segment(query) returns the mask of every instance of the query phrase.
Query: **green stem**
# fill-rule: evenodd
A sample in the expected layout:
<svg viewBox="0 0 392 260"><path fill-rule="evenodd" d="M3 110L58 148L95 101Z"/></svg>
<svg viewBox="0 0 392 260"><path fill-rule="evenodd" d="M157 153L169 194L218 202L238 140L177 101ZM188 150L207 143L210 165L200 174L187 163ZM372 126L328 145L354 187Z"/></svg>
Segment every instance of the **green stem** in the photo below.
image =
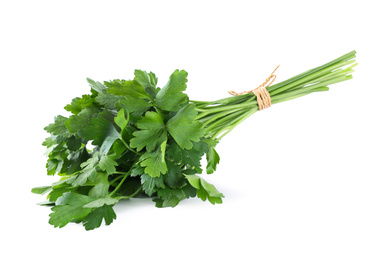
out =
<svg viewBox="0 0 392 260"><path fill-rule="evenodd" d="M220 140L226 135L230 132L237 126L246 119L252 115L259 110L257 109L259 108L255 107L246 113L238 120L233 124L229 126L223 128L214 135L212 137L213 139L216 138ZM220 133L224 133L220 136L219 135L222 134ZM218 136L220 138L217 138Z"/></svg>
<svg viewBox="0 0 392 260"><path fill-rule="evenodd" d="M205 120L201 120L199 121L203 123L204 126L210 125L209 124L225 118L231 114L243 111L248 110L249 107L243 107L236 109L223 111L218 113L211 114L210 116L203 118ZM253 105L252 106L253 108Z"/></svg>
<svg viewBox="0 0 392 260"><path fill-rule="evenodd" d="M136 154L141 155L142 155L142 154L131 148L125 141L125 139L124 141L121 137L120 139L126 148Z"/></svg>
<svg viewBox="0 0 392 260"><path fill-rule="evenodd" d="M329 89L327 86L350 79L353 77L349 74L353 72L352 68L356 66L355 59L355 50L330 62L300 74L282 82L268 87L267 88L271 98L271 104L279 103L307 95L314 92L326 91ZM205 137L210 138L216 138L220 139L231 131L239 124L258 110L257 100L253 93L235 96L213 101L191 101L196 105L196 109L199 113L197 118L203 125L206 129L206 133Z"/></svg>
<svg viewBox="0 0 392 260"><path fill-rule="evenodd" d="M110 182L109 184L110 186L114 184L117 180L123 177L124 176L119 176L117 177Z"/></svg>
<svg viewBox="0 0 392 260"><path fill-rule="evenodd" d="M278 89L293 82L303 78L307 76L317 72L333 65L340 62L349 60L355 58L356 51L352 51L334 60L323 65L307 71L282 82L278 83L267 88L267 89L270 93L274 91L276 89Z"/></svg>
<svg viewBox="0 0 392 260"><path fill-rule="evenodd" d="M221 127L226 125L228 121L229 124L234 120L239 117L243 114L247 112L249 108L246 108L246 110L240 110L236 112L231 113L224 117L223 117L219 120L217 120L212 123L208 125L206 125L206 131L207 133L213 131L216 127L221 128Z"/></svg>
<svg viewBox="0 0 392 260"><path fill-rule="evenodd" d="M126 179L129 175L132 169L132 166L131 169L125 174L120 182L116 187L109 195L110 196L111 196L117 192L119 188L120 188Z"/></svg>
<svg viewBox="0 0 392 260"><path fill-rule="evenodd" d="M142 186L140 186L135 192L130 195L126 196L121 196L117 198L121 199L127 199L131 198L135 196L142 190Z"/></svg>
<svg viewBox="0 0 392 260"><path fill-rule="evenodd" d="M303 83L307 82L307 84L313 80L314 80L322 76L324 76L331 72L335 69L351 64L356 61L351 60L349 61L344 61L321 70L302 78L284 86L269 92L271 96L272 95L278 94L291 88L295 87L300 84Z"/></svg>

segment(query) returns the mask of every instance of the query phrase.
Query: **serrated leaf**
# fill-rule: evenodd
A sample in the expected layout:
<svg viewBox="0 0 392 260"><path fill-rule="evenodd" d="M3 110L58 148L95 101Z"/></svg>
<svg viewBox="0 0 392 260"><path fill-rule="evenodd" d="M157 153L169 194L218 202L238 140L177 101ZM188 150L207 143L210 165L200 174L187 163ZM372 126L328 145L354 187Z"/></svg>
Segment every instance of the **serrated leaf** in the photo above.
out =
<svg viewBox="0 0 392 260"><path fill-rule="evenodd" d="M106 138L107 143L105 147L110 147L116 139L121 138L120 133L116 129L112 122L106 118L111 117L111 113L107 111L103 111L96 117L91 119L89 123L78 132L81 137L86 140L93 140L92 144L94 145L101 146ZM107 150L109 149L104 149Z"/></svg>
<svg viewBox="0 0 392 260"><path fill-rule="evenodd" d="M155 200L157 208L158 207L174 207L178 205L180 201L184 199L186 197L185 196L184 192L180 189L174 189L166 188L164 189L158 189L157 193L159 198L162 200L160 203L156 200Z"/></svg>
<svg viewBox="0 0 392 260"><path fill-rule="evenodd" d="M201 123L195 119L198 113L195 108L195 104L189 104L181 109L178 113L167 122L167 130L177 143L182 149L191 149L193 146L192 142L199 142L200 138L204 136L204 129Z"/></svg>
<svg viewBox="0 0 392 260"><path fill-rule="evenodd" d="M49 223L55 227L63 227L70 222L80 222L84 218L91 212L91 208L83 208L83 206L95 199L87 196L72 192L68 192L59 197L56 201L56 206L52 207L52 211L53 211L50 215Z"/></svg>
<svg viewBox="0 0 392 260"><path fill-rule="evenodd" d="M167 136L165 125L161 116L157 112L147 111L142 119L137 122L136 126L141 130L133 132L134 138L130 142L130 146L137 149L138 152L145 147L149 153L150 152L156 149L158 145L159 145L166 140Z"/></svg>
<svg viewBox="0 0 392 260"><path fill-rule="evenodd" d="M71 134L65 125L65 123L68 119L69 118L59 115L55 117L54 122L45 127L44 129L49 133L56 136L61 135L67 138L73 135Z"/></svg>
<svg viewBox="0 0 392 260"><path fill-rule="evenodd" d="M81 148L82 141L81 139L76 137L77 136L73 136L68 139L67 138L66 144L67 148L72 151L76 151Z"/></svg>
<svg viewBox="0 0 392 260"><path fill-rule="evenodd" d="M63 159L59 159L49 158L46 164L47 171L47 175L55 175L56 173L60 173L62 169L64 162L64 160Z"/></svg>
<svg viewBox="0 0 392 260"><path fill-rule="evenodd" d="M168 111L178 111L189 102L188 96L182 92L186 90L187 75L189 74L183 70L175 70L171 75L167 83L157 94L155 99L158 106L162 109Z"/></svg>
<svg viewBox="0 0 392 260"><path fill-rule="evenodd" d="M202 141L208 144L208 150L206 154L207 164L206 170L207 174L211 174L216 171L217 165L219 163L220 159L219 155L214 148L216 146L217 142L218 141L210 139L206 139Z"/></svg>
<svg viewBox="0 0 392 260"><path fill-rule="evenodd" d="M90 177L95 175L96 173L96 169L94 168L86 168L88 169L83 169L77 176L77 177L72 183L72 184L74 187L79 186L81 186L86 183L87 179Z"/></svg>
<svg viewBox="0 0 392 260"><path fill-rule="evenodd" d="M148 174L145 174L141 175L141 181L143 189L148 196L151 196L157 189L158 188L165 188L164 182L162 176L156 177L152 177Z"/></svg>
<svg viewBox="0 0 392 260"><path fill-rule="evenodd" d="M133 97L128 95L129 96L125 96L125 99L118 102L118 107L120 107L124 108L127 113L131 115L129 121L134 124L141 119L142 116L147 110L153 106L152 104L144 99L140 98Z"/></svg>
<svg viewBox="0 0 392 260"><path fill-rule="evenodd" d="M90 183L94 185L91 189L88 194L89 196L97 198L101 198L105 197L109 194L109 190L110 184L108 180L108 176L106 173L98 172L96 174L89 177Z"/></svg>
<svg viewBox="0 0 392 260"><path fill-rule="evenodd" d="M104 106L104 108L111 110L115 110L116 108L116 103L121 100L123 99L123 97L107 93L99 93L95 99L100 105Z"/></svg>
<svg viewBox="0 0 392 260"><path fill-rule="evenodd" d="M87 81L92 89L94 89L96 92L101 93L106 89L104 85L102 83L98 82L95 81L89 78L87 78Z"/></svg>
<svg viewBox="0 0 392 260"><path fill-rule="evenodd" d="M86 107L86 108L76 115L71 116L68 120L65 121L65 125L70 132L72 133L76 133L81 129L87 125L88 125L91 119L97 115L98 111L99 110L95 107Z"/></svg>
<svg viewBox="0 0 392 260"><path fill-rule="evenodd" d="M202 142L193 142L193 146L190 150L182 149L181 148L177 143L173 142L170 146L167 151L167 155L174 159L176 162L180 162L186 165L187 165L198 168L198 170L200 169L202 156L208 151L208 146L206 143Z"/></svg>
<svg viewBox="0 0 392 260"><path fill-rule="evenodd" d="M134 80L138 82L152 98L155 98L156 94L157 94L158 90L156 89L157 79L154 73L150 72L151 73L147 73L146 71L139 70L135 70L135 74L134 72L135 77Z"/></svg>
<svg viewBox="0 0 392 260"><path fill-rule="evenodd" d="M196 196L197 192L195 188L190 185L186 185L182 187L174 189L168 187L164 188L161 188L157 189L157 194L158 198L157 198L152 201L156 202L156 207L173 207L177 206L180 201L188 198Z"/></svg>
<svg viewBox="0 0 392 260"><path fill-rule="evenodd" d="M94 168L97 164L99 160L99 154L100 153L96 152L92 155L92 157L88 159L80 165L82 168L86 168L86 169L90 168Z"/></svg>
<svg viewBox="0 0 392 260"><path fill-rule="evenodd" d="M55 139L53 135L50 135L52 136L46 138L44 142L43 141L42 145L47 147L48 148L53 147L51 146L57 145L56 139Z"/></svg>
<svg viewBox="0 0 392 260"><path fill-rule="evenodd" d="M114 81L104 82L104 83L108 88L107 92L114 95L123 96L130 96L136 98L142 98L150 100L152 100L152 99L147 93L143 87L137 81L125 80L112 80Z"/></svg>
<svg viewBox="0 0 392 260"><path fill-rule="evenodd" d="M86 230L92 230L101 226L102 221L104 218L106 226L107 225L109 225L116 219L116 215L114 211L112 206L106 205L101 206L103 207L96 208L91 211L83 220L83 224Z"/></svg>
<svg viewBox="0 0 392 260"><path fill-rule="evenodd" d="M178 188L184 186L185 182L185 177L183 176L181 167L172 162L168 161L169 162L166 162L168 170L163 176L164 182L167 185L172 188Z"/></svg>
<svg viewBox="0 0 392 260"><path fill-rule="evenodd" d="M117 162L115 161L110 157L106 155L102 155L100 160L98 166L103 170L109 175L114 174L112 173L116 172L116 166L118 166Z"/></svg>
<svg viewBox="0 0 392 260"><path fill-rule="evenodd" d="M89 156L88 152L87 152L85 147L83 148L72 152L68 155L66 165L66 174L71 175L81 170L81 164L88 160Z"/></svg>
<svg viewBox="0 0 392 260"><path fill-rule="evenodd" d="M113 198L109 196L105 196L107 197L97 199L92 201L82 207L89 208L96 208L101 207L105 205L112 205L116 204L119 200L117 198Z"/></svg>
<svg viewBox="0 0 392 260"><path fill-rule="evenodd" d="M48 195L48 200L52 202L54 202L65 193L69 192L76 191L77 187L74 187L69 184L65 183L63 183L60 185L54 186L52 190Z"/></svg>
<svg viewBox="0 0 392 260"><path fill-rule="evenodd" d="M197 189L197 195L200 199L204 201L207 199L209 200L211 204L218 204L222 203L223 194L218 191L215 187L215 186L209 183L203 179L196 175L184 175L187 179L190 185Z"/></svg>
<svg viewBox="0 0 392 260"><path fill-rule="evenodd" d="M79 97L75 97L77 98L72 99L71 103L65 106L64 108L65 110L70 112L74 114L78 114L82 109L82 107L80 105L79 100L81 100L81 98Z"/></svg>
<svg viewBox="0 0 392 260"><path fill-rule="evenodd" d="M165 174L167 171L167 167L166 162L164 156L164 149L163 151L161 146L154 151L152 152L145 152L140 158L141 163L139 164L143 167L145 167L145 173L149 174L152 177L158 177L162 174Z"/></svg>
<svg viewBox="0 0 392 260"><path fill-rule="evenodd" d="M119 103L128 113L132 113L139 112L143 113L153 106L153 105L144 99L132 97L133 96L125 96L125 99L121 100Z"/></svg>
<svg viewBox="0 0 392 260"><path fill-rule="evenodd" d="M144 170L143 166L142 168L140 164L136 164L132 169L130 175L130 176L134 177L139 176L143 174L144 174Z"/></svg>
<svg viewBox="0 0 392 260"><path fill-rule="evenodd" d="M129 122L129 113L127 116L124 109L120 109L117 113L116 117L114 119L115 123L119 126L122 131L126 128Z"/></svg>
<svg viewBox="0 0 392 260"><path fill-rule="evenodd" d="M87 107L91 107L94 106L94 98L90 95L83 95L80 99L80 97L73 98L71 104L65 105L64 109L74 114L75 115L79 113L84 109Z"/></svg>

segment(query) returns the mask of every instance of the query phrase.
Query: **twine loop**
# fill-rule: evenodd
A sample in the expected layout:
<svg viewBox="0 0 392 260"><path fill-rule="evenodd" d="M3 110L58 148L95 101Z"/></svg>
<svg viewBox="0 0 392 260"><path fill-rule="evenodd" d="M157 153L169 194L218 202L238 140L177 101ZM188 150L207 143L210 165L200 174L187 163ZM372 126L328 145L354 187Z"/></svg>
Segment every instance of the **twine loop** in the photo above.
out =
<svg viewBox="0 0 392 260"><path fill-rule="evenodd" d="M238 93L232 90L228 91L229 93L230 94L234 96L251 93L252 92L254 93L257 99L259 110L262 110L271 106L271 98L269 93L266 88L270 86L274 81L276 79L276 75L274 74L279 67L280 66L279 64L267 79L260 85L256 88L255 89Z"/></svg>

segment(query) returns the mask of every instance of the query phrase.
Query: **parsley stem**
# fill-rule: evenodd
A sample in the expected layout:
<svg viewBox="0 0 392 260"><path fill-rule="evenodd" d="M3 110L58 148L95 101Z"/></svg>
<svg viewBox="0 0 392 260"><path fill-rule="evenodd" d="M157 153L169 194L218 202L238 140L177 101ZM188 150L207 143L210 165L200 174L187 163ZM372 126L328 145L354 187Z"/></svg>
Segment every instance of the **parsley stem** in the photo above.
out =
<svg viewBox="0 0 392 260"><path fill-rule="evenodd" d="M126 174L125 174L120 182L116 187L109 195L110 196L111 196L117 192L117 191L122 185L126 179L129 175L131 171L132 167L131 168Z"/></svg>
<svg viewBox="0 0 392 260"><path fill-rule="evenodd" d="M136 154L140 155L142 154L138 152L130 147L127 143L126 141L121 138L120 139L126 148Z"/></svg>
<svg viewBox="0 0 392 260"><path fill-rule="evenodd" d="M124 176L119 176L117 177L110 182L109 185L111 185Z"/></svg>
<svg viewBox="0 0 392 260"><path fill-rule="evenodd" d="M135 192L130 195L126 196L122 196L118 199L127 199L131 198L135 196L142 190L142 186L140 186Z"/></svg>
<svg viewBox="0 0 392 260"><path fill-rule="evenodd" d="M330 62L295 76L284 81L268 87L267 88L271 98L271 104L274 104L304 96L314 92L327 91L329 85L344 81L352 78L350 73L354 72L352 68L356 66L355 59L355 50ZM196 109L199 113L196 119L200 121L206 129L205 134L207 138L211 137L220 139L231 131L239 124L258 110L258 106L256 98L252 92L247 94L233 96L215 101L191 101L196 105Z"/></svg>
<svg viewBox="0 0 392 260"><path fill-rule="evenodd" d="M225 127L220 130L213 136L212 137L213 139L216 138L219 140L223 138L224 136L230 132L238 125L246 119L252 115L259 110L257 109L259 108L255 107L254 108L250 110L241 117L235 123L230 125L230 126ZM224 133L221 135L219 134ZM218 137L219 135L219 139Z"/></svg>

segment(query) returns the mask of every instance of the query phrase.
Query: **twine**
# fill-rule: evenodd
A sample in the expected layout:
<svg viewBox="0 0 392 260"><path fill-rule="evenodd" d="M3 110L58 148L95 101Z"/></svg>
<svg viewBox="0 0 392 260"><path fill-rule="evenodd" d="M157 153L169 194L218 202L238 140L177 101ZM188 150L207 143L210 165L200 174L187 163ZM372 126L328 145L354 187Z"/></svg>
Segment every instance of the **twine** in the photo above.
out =
<svg viewBox="0 0 392 260"><path fill-rule="evenodd" d="M238 95L247 94L253 92L256 96L259 109L260 110L262 110L271 106L271 98L269 93L266 88L270 86L274 81L276 79L276 75L274 74L279 67L281 65L278 65L268 78L263 83L253 90L245 91L238 93L232 90L229 91L229 94L236 96Z"/></svg>

